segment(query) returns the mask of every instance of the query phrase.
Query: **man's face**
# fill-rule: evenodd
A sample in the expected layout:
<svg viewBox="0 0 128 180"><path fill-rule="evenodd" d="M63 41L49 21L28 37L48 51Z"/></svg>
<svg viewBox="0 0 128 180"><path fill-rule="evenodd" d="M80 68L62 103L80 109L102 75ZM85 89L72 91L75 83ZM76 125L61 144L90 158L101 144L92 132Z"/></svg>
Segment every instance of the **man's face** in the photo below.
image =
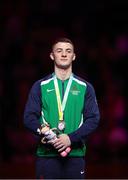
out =
<svg viewBox="0 0 128 180"><path fill-rule="evenodd" d="M56 66L60 68L65 69L71 66L72 65L72 61L75 60L75 55L73 45L69 43L65 42L59 42L53 46L53 50L51 54L50 55L51 59L54 60Z"/></svg>

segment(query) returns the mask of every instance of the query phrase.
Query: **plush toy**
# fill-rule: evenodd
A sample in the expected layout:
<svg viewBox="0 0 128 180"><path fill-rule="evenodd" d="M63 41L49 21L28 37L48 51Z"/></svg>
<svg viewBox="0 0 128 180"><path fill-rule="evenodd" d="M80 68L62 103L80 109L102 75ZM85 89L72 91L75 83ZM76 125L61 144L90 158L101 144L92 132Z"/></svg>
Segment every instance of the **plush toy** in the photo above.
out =
<svg viewBox="0 0 128 180"><path fill-rule="evenodd" d="M50 140L55 140L59 134L59 132L56 128L50 129L50 128L49 124L43 124L42 128L41 129L41 134L45 135L44 136L41 140L42 143L45 143ZM71 150L70 146L69 148L68 146L65 150L66 151L63 151L59 154L63 157L67 156L67 155Z"/></svg>

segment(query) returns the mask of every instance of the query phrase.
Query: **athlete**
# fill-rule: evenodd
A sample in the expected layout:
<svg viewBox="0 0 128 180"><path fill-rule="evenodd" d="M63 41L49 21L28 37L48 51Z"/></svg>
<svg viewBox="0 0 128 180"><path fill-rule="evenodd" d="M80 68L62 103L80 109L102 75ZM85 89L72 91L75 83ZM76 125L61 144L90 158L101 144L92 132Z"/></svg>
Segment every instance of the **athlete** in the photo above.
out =
<svg viewBox="0 0 128 180"><path fill-rule="evenodd" d="M65 38L61 38L56 40L52 46L52 50L50 54L50 57L54 64L54 72L47 76L41 79L34 83L30 91L28 99L25 107L24 116L24 124L33 134L37 135L38 139L37 143L36 160L36 178L51 179L85 179L86 175L85 170L86 140L89 134L90 134L98 127L100 116L99 110L96 98L95 91L93 87L90 83L75 75L72 70L72 64L76 57L74 49L74 45L70 39ZM44 137L43 129L47 124L50 129L56 129L59 133L57 134L57 138L50 140L45 141L46 137ZM61 152L65 151L67 147L70 148L70 152L68 152L66 156L61 156Z"/></svg>

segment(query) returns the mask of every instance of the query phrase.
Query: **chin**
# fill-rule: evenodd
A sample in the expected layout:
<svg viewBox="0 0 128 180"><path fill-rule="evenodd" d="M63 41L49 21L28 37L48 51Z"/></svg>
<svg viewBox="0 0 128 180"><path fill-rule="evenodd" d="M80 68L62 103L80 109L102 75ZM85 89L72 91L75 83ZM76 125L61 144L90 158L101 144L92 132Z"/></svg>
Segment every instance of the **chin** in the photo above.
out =
<svg viewBox="0 0 128 180"><path fill-rule="evenodd" d="M60 65L60 68L63 69L67 69L71 66L69 65Z"/></svg>

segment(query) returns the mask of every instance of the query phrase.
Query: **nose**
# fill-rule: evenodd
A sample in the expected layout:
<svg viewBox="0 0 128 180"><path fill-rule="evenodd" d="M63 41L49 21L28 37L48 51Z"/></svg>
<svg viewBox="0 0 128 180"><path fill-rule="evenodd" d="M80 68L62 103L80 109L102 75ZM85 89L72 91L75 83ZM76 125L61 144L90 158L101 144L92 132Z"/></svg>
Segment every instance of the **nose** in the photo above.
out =
<svg viewBox="0 0 128 180"><path fill-rule="evenodd" d="M68 56L67 55L65 51L62 51L62 56L64 57Z"/></svg>

